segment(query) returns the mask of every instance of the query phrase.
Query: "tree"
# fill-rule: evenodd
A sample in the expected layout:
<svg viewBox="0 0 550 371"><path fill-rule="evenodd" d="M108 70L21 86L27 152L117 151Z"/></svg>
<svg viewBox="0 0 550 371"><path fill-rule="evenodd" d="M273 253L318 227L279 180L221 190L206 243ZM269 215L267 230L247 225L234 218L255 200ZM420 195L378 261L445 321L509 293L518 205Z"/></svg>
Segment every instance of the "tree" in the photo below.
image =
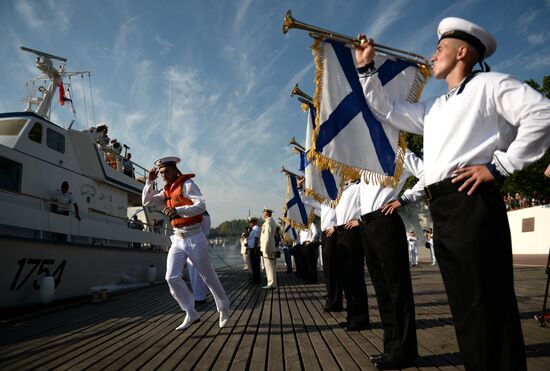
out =
<svg viewBox="0 0 550 371"><path fill-rule="evenodd" d="M512 195L518 192L523 196L527 196L532 197L535 192L545 197L550 196L550 181L543 175L544 171L550 162L550 152L547 151L545 155L541 159L524 169L513 174L499 185L501 193L506 194L508 193ZM546 97L550 99L550 76L545 76L543 79L542 86L533 80L531 79L524 82L538 91Z"/></svg>

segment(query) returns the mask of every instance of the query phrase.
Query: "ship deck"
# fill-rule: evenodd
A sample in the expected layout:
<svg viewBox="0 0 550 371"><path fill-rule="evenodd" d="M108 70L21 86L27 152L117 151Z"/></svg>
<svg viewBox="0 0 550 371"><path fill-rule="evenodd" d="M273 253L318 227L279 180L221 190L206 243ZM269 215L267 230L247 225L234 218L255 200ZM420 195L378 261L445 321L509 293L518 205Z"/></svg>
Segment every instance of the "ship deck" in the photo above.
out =
<svg viewBox="0 0 550 371"><path fill-rule="evenodd" d="M344 313L324 313L320 308L323 302L324 288L323 284L302 284L291 274L284 272L279 261L278 290L264 290L258 285L249 285L247 272L236 266L219 269L220 277L232 302L230 323L225 329L218 329L218 317L212 297L196 308L201 314L201 321L183 332L173 330L184 318L165 283L114 296L101 303L79 302L4 320L0 323L0 369L106 369L257 370L316 370L321 369L340 370L375 369L367 357L382 350L382 331L373 289L367 274L370 313L373 329L348 333L338 325L346 318ZM425 263L412 270L417 320L417 331L420 357L414 369L431 370L464 369L456 341L449 308L438 268ZM550 370L550 327L541 327L533 317L542 307L546 277L544 266L515 266L515 282L525 341L529 370Z"/></svg>

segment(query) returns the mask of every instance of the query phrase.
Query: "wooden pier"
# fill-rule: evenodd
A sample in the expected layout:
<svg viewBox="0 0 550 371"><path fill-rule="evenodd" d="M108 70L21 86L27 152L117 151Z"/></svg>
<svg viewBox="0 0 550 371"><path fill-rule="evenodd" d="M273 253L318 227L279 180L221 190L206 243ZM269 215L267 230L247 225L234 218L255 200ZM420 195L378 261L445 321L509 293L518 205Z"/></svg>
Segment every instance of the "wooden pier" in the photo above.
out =
<svg viewBox="0 0 550 371"><path fill-rule="evenodd" d="M370 314L374 329L348 333L338 325L345 320L345 313L324 313L320 308L323 303L324 284L301 284L294 275L278 270L278 290L264 290L258 285L249 285L248 274L239 267L219 269L219 275L232 303L230 324L222 330L218 326L218 315L211 297L197 308L201 315L201 321L183 332L173 330L185 318L164 284L114 296L101 303L78 303L10 319L3 319L0 325L0 370L40 369L89 369L234 370L360 370L375 370L367 356L382 351L382 334L374 292L367 274ZM437 266L424 264L412 270L416 307L417 329L420 356L415 369L428 370L443 370L464 369L458 349L446 296ZM516 266L515 281L525 340L529 371L550 370L550 327L540 327L533 315L541 310L546 278L543 266Z"/></svg>

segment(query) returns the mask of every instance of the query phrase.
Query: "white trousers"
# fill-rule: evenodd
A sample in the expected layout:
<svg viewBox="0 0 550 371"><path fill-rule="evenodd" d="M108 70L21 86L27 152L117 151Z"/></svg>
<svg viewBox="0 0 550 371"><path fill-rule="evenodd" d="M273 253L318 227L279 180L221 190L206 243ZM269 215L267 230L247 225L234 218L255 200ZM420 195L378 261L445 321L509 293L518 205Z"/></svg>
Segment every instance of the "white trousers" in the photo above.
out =
<svg viewBox="0 0 550 371"><path fill-rule="evenodd" d="M418 264L418 255L417 244L409 244L409 256L410 264L414 266Z"/></svg>
<svg viewBox="0 0 550 371"><path fill-rule="evenodd" d="M230 302L212 265L210 259L208 252L208 243L204 234L200 232L187 237L181 238L175 235L171 236L172 244L167 257L167 269L165 278L168 283L171 293L182 309L188 313L195 313L193 294L189 290L185 282L182 278L183 267L186 260L189 259L212 294L218 311L229 309Z"/></svg>
<svg viewBox="0 0 550 371"><path fill-rule="evenodd" d="M188 273L193 295L195 301L204 301L208 292L208 288L199 274L197 270L190 259L188 257L187 261Z"/></svg>
<svg viewBox="0 0 550 371"><path fill-rule="evenodd" d="M267 281L267 286L273 287L277 287L276 266L276 259L269 259L265 257L263 258L266 275Z"/></svg>

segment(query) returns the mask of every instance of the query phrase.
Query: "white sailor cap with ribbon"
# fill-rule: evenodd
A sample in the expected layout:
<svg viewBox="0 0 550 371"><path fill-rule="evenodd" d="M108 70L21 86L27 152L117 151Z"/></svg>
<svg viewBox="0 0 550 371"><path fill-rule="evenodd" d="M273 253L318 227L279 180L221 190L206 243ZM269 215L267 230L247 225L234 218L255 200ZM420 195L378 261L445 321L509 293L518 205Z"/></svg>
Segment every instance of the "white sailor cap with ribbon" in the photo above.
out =
<svg viewBox="0 0 550 371"><path fill-rule="evenodd" d="M495 52L497 45L495 38L490 33L480 26L464 19L453 17L447 17L440 22L437 31L439 40L446 38L453 38L465 41L472 45L475 49L479 51L482 58L488 58Z"/></svg>
<svg viewBox="0 0 550 371"><path fill-rule="evenodd" d="M163 157L158 159L154 162L155 166L159 167L159 168L172 165L174 166L181 161L181 159L177 157L171 156L167 157Z"/></svg>

